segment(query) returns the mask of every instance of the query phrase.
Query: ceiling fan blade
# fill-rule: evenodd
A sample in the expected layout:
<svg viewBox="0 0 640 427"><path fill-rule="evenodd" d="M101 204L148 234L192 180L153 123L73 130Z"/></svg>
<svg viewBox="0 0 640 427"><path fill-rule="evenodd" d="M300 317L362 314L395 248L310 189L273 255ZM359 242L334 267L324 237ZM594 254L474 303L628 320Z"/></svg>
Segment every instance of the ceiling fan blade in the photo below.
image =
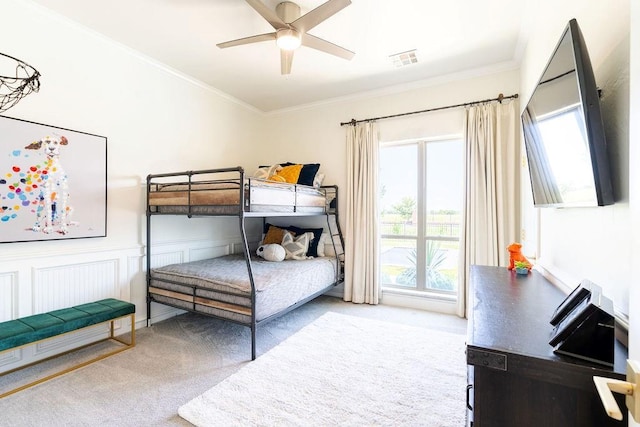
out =
<svg viewBox="0 0 640 427"><path fill-rule="evenodd" d="M328 1L314 9L292 22L291 25L299 31L303 33L313 28L325 20L351 4L351 0L328 0Z"/></svg>
<svg viewBox="0 0 640 427"><path fill-rule="evenodd" d="M302 39L302 45L333 55L334 55L347 60L351 60L356 53L339 46L320 38L313 36L309 34L303 34Z"/></svg>
<svg viewBox="0 0 640 427"><path fill-rule="evenodd" d="M242 45L260 42L272 40L276 40L276 32L272 33L269 33L247 37L243 38L220 43L216 45L220 48L225 48Z"/></svg>
<svg viewBox="0 0 640 427"><path fill-rule="evenodd" d="M247 3L262 16L265 20L269 22L274 29L286 28L287 24L282 21L277 15L274 10L269 9L261 0L246 0Z"/></svg>
<svg viewBox="0 0 640 427"><path fill-rule="evenodd" d="M291 70L294 52L295 51L289 50L281 49L281 74L283 75L290 74Z"/></svg>

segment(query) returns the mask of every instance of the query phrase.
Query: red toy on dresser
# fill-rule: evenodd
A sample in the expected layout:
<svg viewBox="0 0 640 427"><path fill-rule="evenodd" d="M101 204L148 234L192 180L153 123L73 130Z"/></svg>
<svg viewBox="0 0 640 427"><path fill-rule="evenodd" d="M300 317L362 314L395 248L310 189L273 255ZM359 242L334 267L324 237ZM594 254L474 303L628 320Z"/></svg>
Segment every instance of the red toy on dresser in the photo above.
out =
<svg viewBox="0 0 640 427"><path fill-rule="evenodd" d="M510 259L509 263L508 270L513 270L515 267L515 262L519 261L522 262L527 262L529 271L531 269L532 265L525 256L521 252L522 245L518 243L511 243L507 248L510 255Z"/></svg>

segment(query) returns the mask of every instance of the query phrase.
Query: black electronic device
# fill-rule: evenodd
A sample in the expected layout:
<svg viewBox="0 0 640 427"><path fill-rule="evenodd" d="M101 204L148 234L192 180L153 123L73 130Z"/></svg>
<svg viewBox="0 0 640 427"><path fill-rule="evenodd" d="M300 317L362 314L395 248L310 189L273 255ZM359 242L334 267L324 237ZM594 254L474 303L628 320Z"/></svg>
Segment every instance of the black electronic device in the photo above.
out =
<svg viewBox="0 0 640 427"><path fill-rule="evenodd" d="M601 293L601 288L596 284L585 279L570 293L556 309L553 314L550 323L555 326L578 304L586 298L593 292Z"/></svg>
<svg viewBox="0 0 640 427"><path fill-rule="evenodd" d="M585 41L576 20L571 19L521 116L534 203L535 207L579 207L612 205L614 200L608 155L598 90Z"/></svg>
<svg viewBox="0 0 640 427"><path fill-rule="evenodd" d="M601 364L612 367L614 362L615 326L613 307L612 301L603 295L599 287L592 287L585 293L586 286L580 286L571 294L577 297L565 299L559 308L564 307L561 311L564 315L556 324L552 332L549 344L554 346L554 352Z"/></svg>

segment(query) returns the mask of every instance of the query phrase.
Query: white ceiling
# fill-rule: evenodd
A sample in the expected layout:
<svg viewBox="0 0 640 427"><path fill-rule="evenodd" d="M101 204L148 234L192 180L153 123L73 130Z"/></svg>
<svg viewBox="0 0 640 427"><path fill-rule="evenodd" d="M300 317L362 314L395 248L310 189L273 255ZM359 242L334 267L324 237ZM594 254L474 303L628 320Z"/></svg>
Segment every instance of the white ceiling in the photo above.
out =
<svg viewBox="0 0 640 427"><path fill-rule="evenodd" d="M442 76L490 67L499 64L518 63L528 34L526 24L527 0L352 0L352 4L308 32L355 52L355 56L350 62L306 47L298 48L295 52L291 75L281 75L279 50L273 41L220 49L215 45L221 42L274 31L272 27L251 7L243 0L112 0L99 2L83 0L32 0L43 6L201 82L227 94L263 112L275 111L436 78ZM402 68L394 67L388 55L413 49L417 50L418 63ZM296 0L303 14L322 4L326 0ZM281 0L262 0L267 6L274 9Z"/></svg>

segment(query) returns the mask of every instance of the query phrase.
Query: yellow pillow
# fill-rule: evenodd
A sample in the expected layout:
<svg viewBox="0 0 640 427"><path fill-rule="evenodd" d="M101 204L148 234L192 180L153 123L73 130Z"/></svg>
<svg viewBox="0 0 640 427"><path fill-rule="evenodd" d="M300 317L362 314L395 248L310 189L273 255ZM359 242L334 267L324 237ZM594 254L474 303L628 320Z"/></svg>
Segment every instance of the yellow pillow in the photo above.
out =
<svg viewBox="0 0 640 427"><path fill-rule="evenodd" d="M285 178L277 174L273 175L271 175L268 179L268 181L281 182L286 182Z"/></svg>
<svg viewBox="0 0 640 427"><path fill-rule="evenodd" d="M262 243L263 245L276 243L277 244L281 244L282 240L284 236L284 230L280 228L270 225L268 230L263 239Z"/></svg>
<svg viewBox="0 0 640 427"><path fill-rule="evenodd" d="M287 183L291 183L296 184L298 181L299 176L303 166L302 164L292 165L283 167L276 175L283 177Z"/></svg>

